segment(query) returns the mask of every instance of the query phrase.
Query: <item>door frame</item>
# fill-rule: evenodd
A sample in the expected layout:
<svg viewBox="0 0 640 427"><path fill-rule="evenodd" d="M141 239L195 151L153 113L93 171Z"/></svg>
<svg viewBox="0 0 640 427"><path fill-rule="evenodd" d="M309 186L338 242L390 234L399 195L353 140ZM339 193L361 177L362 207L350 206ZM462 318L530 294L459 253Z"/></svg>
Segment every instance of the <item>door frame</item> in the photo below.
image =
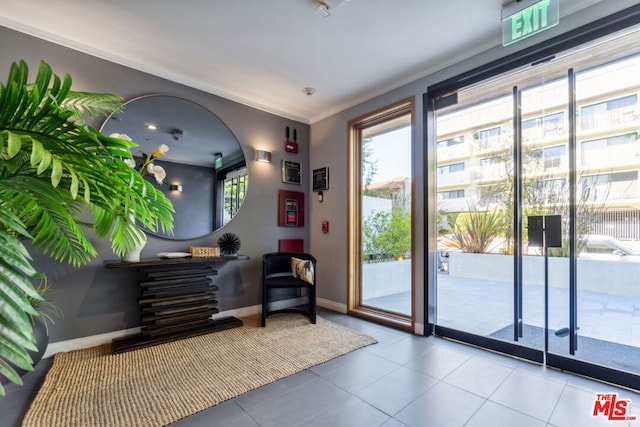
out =
<svg viewBox="0 0 640 427"><path fill-rule="evenodd" d="M409 97L354 119L348 121L348 271L347 314L363 318L378 323L409 331L414 331L415 321L415 239L413 235L415 231L415 184L413 164L415 160L415 140L413 136L415 131L415 97ZM364 129L407 114L411 117L412 138L411 147L412 168L411 193L411 228L412 232L411 245L411 316L405 316L395 313L362 305L361 301L362 271L361 220L362 211L361 202L362 161L361 144L361 136Z"/></svg>

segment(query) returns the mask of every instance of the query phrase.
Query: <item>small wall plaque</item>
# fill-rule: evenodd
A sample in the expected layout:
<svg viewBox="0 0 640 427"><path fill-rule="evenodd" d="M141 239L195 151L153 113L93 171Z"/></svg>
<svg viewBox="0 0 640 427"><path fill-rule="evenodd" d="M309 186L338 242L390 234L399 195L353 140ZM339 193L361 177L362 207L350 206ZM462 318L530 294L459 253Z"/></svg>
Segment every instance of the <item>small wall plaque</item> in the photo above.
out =
<svg viewBox="0 0 640 427"><path fill-rule="evenodd" d="M301 184L302 172L300 163L288 160L282 160L282 182L284 183Z"/></svg>
<svg viewBox="0 0 640 427"><path fill-rule="evenodd" d="M329 168L324 166L323 168L313 169L313 191L317 192L320 191L324 191L329 189Z"/></svg>

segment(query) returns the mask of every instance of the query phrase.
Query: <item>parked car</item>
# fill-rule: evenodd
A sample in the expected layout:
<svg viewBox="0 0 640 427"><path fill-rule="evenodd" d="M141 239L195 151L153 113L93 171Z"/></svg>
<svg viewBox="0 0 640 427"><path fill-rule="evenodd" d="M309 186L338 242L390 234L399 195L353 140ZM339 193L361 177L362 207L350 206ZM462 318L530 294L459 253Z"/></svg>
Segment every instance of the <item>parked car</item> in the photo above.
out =
<svg viewBox="0 0 640 427"><path fill-rule="evenodd" d="M586 243L580 254L580 258L601 259L623 259L627 260L640 261L640 246L635 246L627 242L619 240L610 236L602 235L588 235Z"/></svg>
<svg viewBox="0 0 640 427"><path fill-rule="evenodd" d="M448 272L449 260L449 252L454 251L461 251L460 247L460 243L456 239L455 235L451 234L447 234L438 237L437 241L438 261L438 270L442 272Z"/></svg>

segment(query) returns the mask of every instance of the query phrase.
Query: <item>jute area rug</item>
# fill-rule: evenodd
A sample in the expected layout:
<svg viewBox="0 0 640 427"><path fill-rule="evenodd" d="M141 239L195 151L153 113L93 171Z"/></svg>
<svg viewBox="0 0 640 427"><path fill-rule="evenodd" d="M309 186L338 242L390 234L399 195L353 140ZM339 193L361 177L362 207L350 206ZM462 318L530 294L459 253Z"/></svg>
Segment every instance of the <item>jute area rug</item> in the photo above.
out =
<svg viewBox="0 0 640 427"><path fill-rule="evenodd" d="M242 327L222 331L116 355L112 354L110 344L83 350L57 354L42 386L23 420L23 426L163 426L251 390L296 373L359 348L375 343L375 339L318 317L316 325L311 325L307 317L293 314L279 314L268 317L266 328L260 327L260 316L244 317Z"/></svg>

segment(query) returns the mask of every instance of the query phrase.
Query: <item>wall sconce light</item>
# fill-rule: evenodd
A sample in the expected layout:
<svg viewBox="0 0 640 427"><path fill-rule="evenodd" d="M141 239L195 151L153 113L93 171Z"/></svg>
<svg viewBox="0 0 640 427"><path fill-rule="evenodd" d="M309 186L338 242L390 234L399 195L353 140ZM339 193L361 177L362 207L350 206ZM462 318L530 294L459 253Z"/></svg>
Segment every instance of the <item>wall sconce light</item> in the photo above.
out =
<svg viewBox="0 0 640 427"><path fill-rule="evenodd" d="M173 184L171 185L170 186L170 191L174 191L181 192L183 191L183 186L181 185L177 185Z"/></svg>
<svg viewBox="0 0 640 427"><path fill-rule="evenodd" d="M254 160L258 162L269 163L271 163L271 152L263 150L256 150L258 149L254 150Z"/></svg>

